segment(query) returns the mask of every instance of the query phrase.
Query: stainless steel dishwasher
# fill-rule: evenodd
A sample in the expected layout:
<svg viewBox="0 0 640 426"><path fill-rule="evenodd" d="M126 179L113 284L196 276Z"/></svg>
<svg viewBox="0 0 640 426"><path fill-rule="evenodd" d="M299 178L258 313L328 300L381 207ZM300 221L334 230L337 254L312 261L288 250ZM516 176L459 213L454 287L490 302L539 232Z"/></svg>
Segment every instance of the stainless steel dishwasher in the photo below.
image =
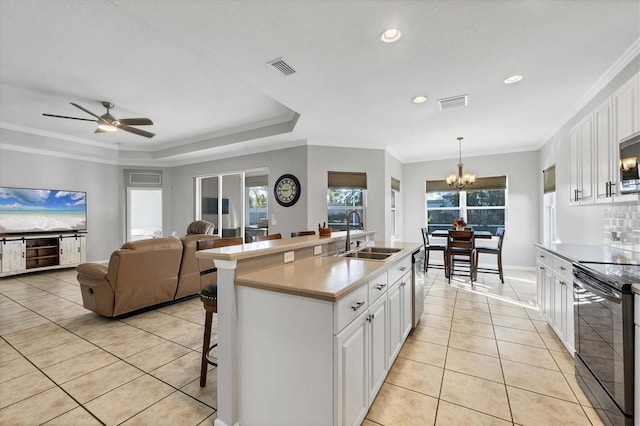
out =
<svg viewBox="0 0 640 426"><path fill-rule="evenodd" d="M413 316L412 331L418 325L421 316L424 310L424 266L425 254L424 249L422 246L421 248L412 253L412 272L413 294L412 301L413 299Z"/></svg>

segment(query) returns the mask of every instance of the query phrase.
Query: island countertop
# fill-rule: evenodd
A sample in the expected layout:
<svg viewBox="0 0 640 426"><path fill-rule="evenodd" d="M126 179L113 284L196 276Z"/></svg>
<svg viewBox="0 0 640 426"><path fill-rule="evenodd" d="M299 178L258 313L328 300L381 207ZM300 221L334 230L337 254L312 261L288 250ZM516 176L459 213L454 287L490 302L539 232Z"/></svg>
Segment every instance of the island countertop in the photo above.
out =
<svg viewBox="0 0 640 426"><path fill-rule="evenodd" d="M265 269L236 277L236 285L240 285L319 299L334 302L357 288L386 269L397 261L409 255L420 247L420 243L409 243L375 241L366 243L366 246L389 247L402 249L384 260L368 260L322 255Z"/></svg>

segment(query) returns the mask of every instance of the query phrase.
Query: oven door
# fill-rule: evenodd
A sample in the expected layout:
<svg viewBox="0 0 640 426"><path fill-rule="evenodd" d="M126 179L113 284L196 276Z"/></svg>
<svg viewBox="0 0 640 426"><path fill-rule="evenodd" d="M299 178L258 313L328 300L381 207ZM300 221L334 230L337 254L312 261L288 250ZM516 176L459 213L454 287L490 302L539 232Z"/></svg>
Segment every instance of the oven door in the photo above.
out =
<svg viewBox="0 0 640 426"><path fill-rule="evenodd" d="M582 269L574 267L574 303L576 358L576 374L585 381L603 409L608 412L607 417L617 417L623 413L629 416L633 414L633 373L628 374L633 365L633 354L632 343L624 330L629 320L626 316L626 296ZM612 421L613 424L625 424L618 421Z"/></svg>

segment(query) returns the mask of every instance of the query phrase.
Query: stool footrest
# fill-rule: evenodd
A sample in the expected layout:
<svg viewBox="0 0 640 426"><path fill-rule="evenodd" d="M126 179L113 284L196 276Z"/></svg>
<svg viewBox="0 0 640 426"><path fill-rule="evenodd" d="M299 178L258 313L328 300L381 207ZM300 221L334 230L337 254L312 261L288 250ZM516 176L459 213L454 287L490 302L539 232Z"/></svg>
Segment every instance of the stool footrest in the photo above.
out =
<svg viewBox="0 0 640 426"><path fill-rule="evenodd" d="M218 362L213 362L210 357L210 353L213 349L217 347L217 343L209 347L205 354L205 358L208 364L215 366L219 365L216 363Z"/></svg>

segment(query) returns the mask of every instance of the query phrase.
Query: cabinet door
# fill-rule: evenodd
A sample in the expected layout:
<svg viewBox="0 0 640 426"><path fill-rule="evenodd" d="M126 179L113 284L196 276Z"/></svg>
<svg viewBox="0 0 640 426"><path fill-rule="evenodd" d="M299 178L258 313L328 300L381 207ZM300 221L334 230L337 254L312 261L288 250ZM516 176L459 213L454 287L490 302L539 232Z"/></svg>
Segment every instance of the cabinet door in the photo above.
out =
<svg viewBox="0 0 640 426"><path fill-rule="evenodd" d="M387 313L388 300L386 296L382 296L371 306L367 317L369 333L369 397L369 401L372 401L383 383L387 373L388 367L388 336Z"/></svg>
<svg viewBox="0 0 640 426"><path fill-rule="evenodd" d="M3 241L0 245L1 262L0 263L0 271L5 272L20 271L26 269L25 248L25 242L21 240L15 240L11 241Z"/></svg>
<svg viewBox="0 0 640 426"><path fill-rule="evenodd" d="M73 264L77 263L76 259L76 255L78 252L77 247L80 247L75 238L62 238L59 243L60 256L59 257L59 265L66 265Z"/></svg>
<svg viewBox="0 0 640 426"><path fill-rule="evenodd" d="M588 204L593 202L594 193L593 188L593 116L589 115L580 124L580 165L579 169L580 175L578 196L580 204Z"/></svg>
<svg viewBox="0 0 640 426"><path fill-rule="evenodd" d="M574 321L573 298L573 285L571 281L562 281L562 324L563 340L573 356L574 346Z"/></svg>
<svg viewBox="0 0 640 426"><path fill-rule="evenodd" d="M337 425L359 425L364 418L368 409L368 385L367 381L368 359L367 317L369 313L365 312L350 324L335 337L336 341L337 361L336 365L337 371L337 390L336 394L337 402Z"/></svg>
<svg viewBox="0 0 640 426"><path fill-rule="evenodd" d="M639 130L640 122L639 101L638 97L639 89L639 74L637 74L617 90L612 96L615 118L614 137L617 142L631 135Z"/></svg>
<svg viewBox="0 0 640 426"><path fill-rule="evenodd" d="M391 287L388 292L388 317L389 327L389 365L392 364L400 350L403 342L402 337L402 321L400 289L399 283L397 283Z"/></svg>
<svg viewBox="0 0 640 426"><path fill-rule="evenodd" d="M562 277L554 273L553 276L552 287L553 297L551 317L551 322L554 329L561 339L564 339L563 328L563 318L562 314L564 310L563 303L562 293L563 285Z"/></svg>
<svg viewBox="0 0 640 426"><path fill-rule="evenodd" d="M412 324L413 305L413 296L412 292L413 288L411 284L411 274L409 273L404 275L400 283L401 311L402 340L403 342L410 333Z"/></svg>
<svg viewBox="0 0 640 426"><path fill-rule="evenodd" d="M579 203L578 199L579 183L580 176L579 172L580 166L580 127L576 126L570 130L569 137L570 160L569 169L569 190L570 188L569 201L569 205L578 205Z"/></svg>
<svg viewBox="0 0 640 426"><path fill-rule="evenodd" d="M617 181L617 168L613 167L614 162L612 158L614 151L614 145L617 150L617 144L613 144L612 136L611 113L611 102L608 100L595 110L594 115L594 141L595 163L595 202L611 202L612 193L615 192L615 184Z"/></svg>

